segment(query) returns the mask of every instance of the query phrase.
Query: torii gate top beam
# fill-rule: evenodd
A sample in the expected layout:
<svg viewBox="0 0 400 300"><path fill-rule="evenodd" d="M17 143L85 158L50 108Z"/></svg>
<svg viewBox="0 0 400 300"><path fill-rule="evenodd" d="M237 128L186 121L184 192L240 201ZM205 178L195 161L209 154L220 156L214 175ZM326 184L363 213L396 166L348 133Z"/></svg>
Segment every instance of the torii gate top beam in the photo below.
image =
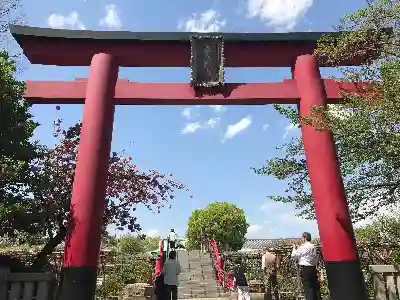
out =
<svg viewBox="0 0 400 300"><path fill-rule="evenodd" d="M146 32L66 30L39 28L15 25L11 25L10 30L13 36L20 46L31 63L35 64L69 66L89 66L93 55L97 53L108 53L113 55L117 60L118 65L124 67L189 67L190 61L190 38L193 33L185 32ZM326 32L295 32L291 33L210 33L224 38L225 67L289 67L293 65L297 57L304 54L312 54L321 36L325 34L340 35L340 33ZM358 65L363 62L363 57L356 57L351 61L342 62L343 66Z"/></svg>

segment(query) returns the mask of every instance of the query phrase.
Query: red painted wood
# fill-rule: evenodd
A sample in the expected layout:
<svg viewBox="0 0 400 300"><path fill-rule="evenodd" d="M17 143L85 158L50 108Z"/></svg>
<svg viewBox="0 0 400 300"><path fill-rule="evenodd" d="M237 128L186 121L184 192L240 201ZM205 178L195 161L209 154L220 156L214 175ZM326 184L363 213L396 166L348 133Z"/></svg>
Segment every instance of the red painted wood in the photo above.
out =
<svg viewBox="0 0 400 300"><path fill-rule="evenodd" d="M114 105L207 105L211 104L232 105L257 105L277 103L286 104L296 104L299 100L299 94L295 80L284 80L283 82L271 83L257 83L237 84L233 83L227 84L223 92L213 95L200 94L196 95L195 91L189 84L183 83L145 83L129 82L125 79L119 79L116 85ZM83 104L85 100L87 80L81 79L71 82L43 81L27 81L27 88L25 96L28 102L35 104ZM324 83L328 98L330 104L340 101L342 98L340 91L356 92L364 85L361 83L341 83L325 78Z"/></svg>
<svg viewBox="0 0 400 300"><path fill-rule="evenodd" d="M92 57L97 53L110 53L115 57L118 64L123 67L190 67L190 42L184 42L176 43L156 42L149 44L133 44L128 41L124 43L107 41L98 41L91 39L82 39L50 38L34 36L25 36L20 38L20 44L30 62L34 64L69 66L89 66ZM284 42L270 42L247 44L239 43L225 43L225 67L291 67L298 56L304 54L312 54L316 46L316 41ZM359 65L363 58L355 58L351 61L342 63L341 65Z"/></svg>
<svg viewBox="0 0 400 300"><path fill-rule="evenodd" d="M344 274L347 270L346 266L350 261L359 266L356 242L348 207L333 135L330 130L317 130L313 125L302 124L301 128L304 147L314 203L324 261L330 263L341 264L346 267L336 270L342 270L343 274L327 273L331 299L335 300L350 299L366 300L364 280L362 271L354 272L351 286L346 284L349 277ZM298 57L295 65L294 76L297 82L300 98L300 116L307 117L312 113L312 107L327 105L327 100L325 90L319 83L321 78L317 63L314 57L309 54ZM342 290L343 286L351 287L351 290Z"/></svg>
<svg viewBox="0 0 400 300"><path fill-rule="evenodd" d="M155 265L155 269L154 276L158 276L161 274L163 266L164 256L164 241L162 238L159 242L159 255L156 260Z"/></svg>
<svg viewBox="0 0 400 300"><path fill-rule="evenodd" d="M113 127L114 113L114 89L118 76L118 67L112 57L107 54L98 54L93 57L90 69L89 80L85 84L86 88L84 95L86 99L84 110L81 135L78 151L70 209L73 224L68 227L69 231L64 252L64 267L92 267L97 266L102 232L106 189L107 185L109 160Z"/></svg>
<svg viewBox="0 0 400 300"><path fill-rule="evenodd" d="M328 130L316 130L314 126L304 124L301 127L304 146L314 202L324 260L329 261L349 261L357 259L357 249L347 202L345 194L336 152L335 144L332 132ZM322 106L327 104L325 93L323 89L318 83L320 79L320 74L314 58L309 55L299 57L296 63L294 74L296 79L301 97L300 106L300 115L304 117L310 116L312 107L315 106ZM350 232L347 232L337 220L338 215L345 223Z"/></svg>

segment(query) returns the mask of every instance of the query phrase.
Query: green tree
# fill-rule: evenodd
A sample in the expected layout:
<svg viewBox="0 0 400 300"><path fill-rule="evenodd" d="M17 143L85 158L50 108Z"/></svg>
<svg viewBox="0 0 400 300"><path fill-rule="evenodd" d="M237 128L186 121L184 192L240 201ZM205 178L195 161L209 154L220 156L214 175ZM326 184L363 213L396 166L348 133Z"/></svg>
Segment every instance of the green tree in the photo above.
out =
<svg viewBox="0 0 400 300"><path fill-rule="evenodd" d="M144 241L140 236L129 235L125 235L118 238L118 251L123 254L131 254L131 255L145 252L145 248Z"/></svg>
<svg viewBox="0 0 400 300"><path fill-rule="evenodd" d="M9 33L9 23L19 23L23 22L22 4L20 0L0 0L0 40L2 43L2 45L6 45L6 40L9 41L7 36Z"/></svg>
<svg viewBox="0 0 400 300"><path fill-rule="evenodd" d="M108 231L106 231L103 233L102 240L102 245L104 248L108 248L115 249L118 247L118 237L115 235L110 234Z"/></svg>
<svg viewBox="0 0 400 300"><path fill-rule="evenodd" d="M45 245L32 266L40 268L44 265L47 257L64 239L67 233L66 226L73 218L69 211L77 152L80 139L81 124L79 123L66 130L60 130L60 143L52 148L41 146L30 142L34 129L39 125L32 121L29 106L24 99L25 83L15 79L15 62L9 58L6 52L0 52L0 236L6 236L21 243L26 242L33 242ZM142 204L155 212L159 212L169 200L173 199L176 191L184 189L184 185L172 179L172 174L163 174L155 170L143 171L138 168L131 158L119 153L113 152L110 157L110 162L104 219L105 226L112 224L120 230L127 229L134 233L141 230L136 217L132 214L138 204Z"/></svg>
<svg viewBox="0 0 400 300"><path fill-rule="evenodd" d="M67 233L67 224L74 221L74 215L69 212L75 168L82 124L78 123L67 130L60 130L60 143L53 148L42 147L39 157L29 164L30 171L28 188L26 189L29 194L23 201L25 209L16 213L9 213L8 218L0 219L0 234L16 235L20 232L27 232L49 237L46 244L38 255L33 265L36 269L42 267L52 250L63 241ZM108 225L113 225L119 230L127 229L133 233L141 232L141 228L132 212L136 210L136 205L144 204L148 209L159 213L168 201L173 198L176 191L185 188L183 184L172 180L172 174L163 174L155 170L143 171L138 168L131 158L113 151L110 156L108 182L105 200L105 210L103 218L104 226L104 232Z"/></svg>
<svg viewBox="0 0 400 300"><path fill-rule="evenodd" d="M153 251L159 248L159 242L161 238L162 237L156 236L154 237L146 237L143 241L144 247L144 251L149 252L149 251Z"/></svg>
<svg viewBox="0 0 400 300"><path fill-rule="evenodd" d="M32 120L27 102L23 99L25 88L25 83L17 80L15 77L16 66L14 61L10 58L6 52L2 51L0 54L0 220L8 220L11 216L26 211L26 206L24 200L28 196L27 191L27 187L29 179L29 165L32 160L36 158L37 152L37 147L29 141L32 138L34 129L39 125Z"/></svg>
<svg viewBox="0 0 400 300"><path fill-rule="evenodd" d="M142 235L124 235L117 238L117 243L118 251L122 253L128 254L132 254L145 253L158 249L160 237L149 237Z"/></svg>
<svg viewBox="0 0 400 300"><path fill-rule="evenodd" d="M0 50L6 50L9 54L17 63L17 70L19 71L25 67L26 57L25 57L12 36L9 31L9 24L18 24L22 25L26 24L22 1L20 0L0 0L0 46L1 44Z"/></svg>
<svg viewBox="0 0 400 300"><path fill-rule="evenodd" d="M384 249L385 245L390 246L397 246L390 251L384 251L385 255L382 255L382 257L386 257L386 261L381 262L387 264L393 264L398 265L400 262L400 251L398 247L397 247L400 243L400 214L389 214L387 215L380 215L372 222L359 228L355 229L356 238L359 245L374 246L378 247L378 249Z"/></svg>
<svg viewBox="0 0 400 300"><path fill-rule="evenodd" d="M360 90L356 96L344 92L345 102L329 106L327 110L315 106L314 111L322 113L325 117L323 121L311 118L307 119L299 119L296 108L276 105L276 109L290 120L294 125L311 124L321 130L331 129L334 134L338 155L351 214L354 221L361 220L378 212L379 208L392 206L399 200L400 174L400 42L399 35L400 5L398 1L385 0L367 1L367 7L354 13L346 15L336 29L342 32L339 36L326 36L321 39L314 54L318 59L333 67L337 67L341 62L361 56L366 57L360 67L340 68L343 73L342 81L371 82L369 86ZM254 169L257 174L271 176L288 182L287 194L282 196L270 196L271 200L295 204L300 216L311 218L315 217L302 139L296 137L280 147L284 155L268 159L261 168ZM392 34L387 28L393 28Z"/></svg>
<svg viewBox="0 0 400 300"><path fill-rule="evenodd" d="M389 215L382 215L376 218L374 221L355 230L357 240L360 244L364 244L368 245L371 244L380 245L384 244L389 245L396 245L400 244L400 215L396 214L391 214Z"/></svg>
<svg viewBox="0 0 400 300"><path fill-rule="evenodd" d="M237 250L241 248L245 241L245 235L247 232L248 224L243 210L233 204L226 202L215 202L208 205L203 209L194 210L188 222L187 236L187 242L186 247L189 249L200 249L200 241L201 233L215 239L220 247L221 247L225 250Z"/></svg>
<svg viewBox="0 0 400 300"><path fill-rule="evenodd" d="M97 292L101 299L107 299L120 296L122 291L127 284L138 283L145 283L152 284L155 261L150 255L134 253L134 254L117 251L105 261L109 267L104 269L105 275L104 280Z"/></svg>

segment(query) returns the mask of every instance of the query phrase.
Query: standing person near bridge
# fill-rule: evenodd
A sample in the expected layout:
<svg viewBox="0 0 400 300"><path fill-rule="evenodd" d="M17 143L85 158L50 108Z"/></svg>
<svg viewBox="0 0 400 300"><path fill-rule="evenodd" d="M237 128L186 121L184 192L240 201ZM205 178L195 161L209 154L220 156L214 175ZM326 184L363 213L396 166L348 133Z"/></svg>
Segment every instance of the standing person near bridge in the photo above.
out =
<svg viewBox="0 0 400 300"><path fill-rule="evenodd" d="M167 238L169 245L171 251L174 251L176 248L176 244L178 236L172 228L167 237Z"/></svg>
<svg viewBox="0 0 400 300"><path fill-rule="evenodd" d="M277 284L277 258L274 253L274 248L264 248L262 258L262 268L264 275L265 296L264 299L267 300L279 300L279 294Z"/></svg>
<svg viewBox="0 0 400 300"><path fill-rule="evenodd" d="M294 244L291 256L297 261L299 266L300 272L300 276L304 291L304 295L306 300L322 300L320 290L320 284L318 280L317 265L319 256L316 247L311 242L311 234L305 231L302 235L302 244L298 247Z"/></svg>
<svg viewBox="0 0 400 300"><path fill-rule="evenodd" d="M163 267L162 273L164 276L164 284L166 285L167 289L167 295L166 300L177 300L177 296L178 290L179 280L178 278L181 272L181 267L179 261L177 260L176 253L175 251L170 251L168 259L165 263Z"/></svg>
<svg viewBox="0 0 400 300"><path fill-rule="evenodd" d="M245 270L242 259L241 257L238 257L235 262L235 266L233 270L233 276L234 284L237 289L238 296L238 300L250 300L250 296L248 283L245 274Z"/></svg>

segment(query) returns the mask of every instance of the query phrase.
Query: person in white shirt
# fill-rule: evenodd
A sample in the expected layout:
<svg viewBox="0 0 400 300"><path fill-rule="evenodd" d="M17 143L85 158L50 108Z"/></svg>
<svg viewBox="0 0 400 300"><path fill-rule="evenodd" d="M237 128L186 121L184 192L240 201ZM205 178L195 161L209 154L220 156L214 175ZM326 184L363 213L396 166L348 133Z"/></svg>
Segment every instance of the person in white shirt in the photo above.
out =
<svg viewBox="0 0 400 300"><path fill-rule="evenodd" d="M265 300L279 300L279 294L277 284L277 257L273 252L276 250L272 248L264 248L262 258L262 269L264 274Z"/></svg>
<svg viewBox="0 0 400 300"><path fill-rule="evenodd" d="M320 285L318 280L317 265L319 257L316 247L311 242L311 234L305 231L302 235L302 244L297 248L294 243L291 256L296 260L299 266L300 276L304 291L304 295L306 300L321 300Z"/></svg>
<svg viewBox="0 0 400 300"><path fill-rule="evenodd" d="M176 248L176 241L178 237L179 236L175 233L174 229L171 229L170 233L168 235L167 239L169 243L169 246L171 250L175 250Z"/></svg>
<svg viewBox="0 0 400 300"><path fill-rule="evenodd" d="M172 250L169 254L169 258L165 263L162 270L162 274L164 275L164 283L167 287L167 299L176 300L177 300L177 297L179 281L178 276L180 275L181 271L181 267L178 260L176 258L176 252Z"/></svg>

